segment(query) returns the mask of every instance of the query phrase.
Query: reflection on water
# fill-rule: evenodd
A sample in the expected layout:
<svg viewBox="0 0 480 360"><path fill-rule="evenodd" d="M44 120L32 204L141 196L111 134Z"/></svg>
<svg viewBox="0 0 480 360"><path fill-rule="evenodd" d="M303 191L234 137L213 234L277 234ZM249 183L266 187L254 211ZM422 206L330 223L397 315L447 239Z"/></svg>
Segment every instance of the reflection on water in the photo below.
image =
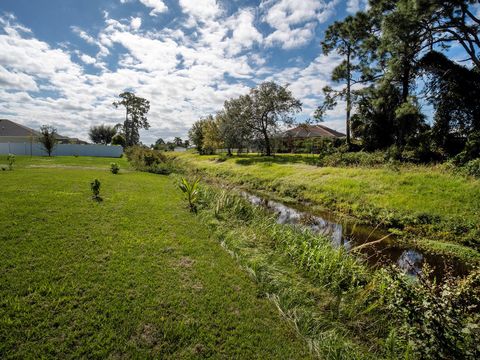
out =
<svg viewBox="0 0 480 360"><path fill-rule="evenodd" d="M343 246L348 251L360 245L380 239L386 235L369 226L350 226L346 223L343 225L334 221L329 217L322 217L298 210L277 202L268 200L245 192L241 194L254 205L262 206L277 214L277 223L299 226L309 229L315 233L327 236L332 240L332 244L337 247ZM410 248L403 248L397 244L386 241L364 247L360 251L369 264L376 267L394 263L407 274L415 277L421 273L424 264L428 264L433 271L433 276L440 280L448 269L454 275L465 275L468 271L467 267L458 261L438 255L424 253Z"/></svg>
<svg viewBox="0 0 480 360"><path fill-rule="evenodd" d="M424 259L423 255L417 251L413 250L404 250L397 261L398 266L405 271L408 275L415 276L421 274L421 270L423 265Z"/></svg>

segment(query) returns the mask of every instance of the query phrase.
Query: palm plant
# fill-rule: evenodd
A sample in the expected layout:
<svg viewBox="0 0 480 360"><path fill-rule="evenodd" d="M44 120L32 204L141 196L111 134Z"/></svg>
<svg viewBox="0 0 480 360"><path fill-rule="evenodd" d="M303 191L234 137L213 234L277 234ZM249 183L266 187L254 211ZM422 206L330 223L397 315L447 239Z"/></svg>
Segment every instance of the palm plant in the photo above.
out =
<svg viewBox="0 0 480 360"><path fill-rule="evenodd" d="M200 179L197 179L192 182L188 182L188 180L184 178L182 178L181 182L179 185L179 187L185 195L185 197L189 204L190 210L192 212L196 212L197 208L196 204L198 200L199 190L199 183Z"/></svg>

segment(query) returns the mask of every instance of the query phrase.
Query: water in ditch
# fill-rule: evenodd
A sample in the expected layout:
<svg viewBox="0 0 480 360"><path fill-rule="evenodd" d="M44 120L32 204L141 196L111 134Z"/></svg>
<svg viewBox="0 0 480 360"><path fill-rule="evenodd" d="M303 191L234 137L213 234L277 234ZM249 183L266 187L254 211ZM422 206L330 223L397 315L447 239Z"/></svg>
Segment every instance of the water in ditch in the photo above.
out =
<svg viewBox="0 0 480 360"><path fill-rule="evenodd" d="M281 203L243 192L242 195L254 205L261 206L277 214L277 223L300 226L309 229L315 233L329 237L334 245L338 247L342 246L348 251L356 248L369 265L376 267L395 264L410 276L415 277L422 273L423 268L426 263L432 270L432 274L439 282L448 273L454 276L465 276L469 270L468 266L457 259L436 254L427 253L410 247L403 247L391 237L384 238L389 234L372 227L353 225L346 222L339 222L330 214L324 212L321 216L287 206ZM368 243L373 243L366 246L361 246Z"/></svg>

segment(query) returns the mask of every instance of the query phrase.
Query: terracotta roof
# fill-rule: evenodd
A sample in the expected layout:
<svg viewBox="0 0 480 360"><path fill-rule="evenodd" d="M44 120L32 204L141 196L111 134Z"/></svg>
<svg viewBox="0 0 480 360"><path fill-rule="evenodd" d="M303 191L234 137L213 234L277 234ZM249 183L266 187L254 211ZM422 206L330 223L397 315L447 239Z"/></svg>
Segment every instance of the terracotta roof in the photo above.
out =
<svg viewBox="0 0 480 360"><path fill-rule="evenodd" d="M301 125L291 129L290 129L282 133L282 137L302 138L325 137L338 138L345 137L345 135L335 130L329 128L323 125Z"/></svg>
<svg viewBox="0 0 480 360"><path fill-rule="evenodd" d="M17 136L21 137L32 136L39 136L40 134L36 131L27 127L11 121L4 119L0 119L0 136L16 137Z"/></svg>

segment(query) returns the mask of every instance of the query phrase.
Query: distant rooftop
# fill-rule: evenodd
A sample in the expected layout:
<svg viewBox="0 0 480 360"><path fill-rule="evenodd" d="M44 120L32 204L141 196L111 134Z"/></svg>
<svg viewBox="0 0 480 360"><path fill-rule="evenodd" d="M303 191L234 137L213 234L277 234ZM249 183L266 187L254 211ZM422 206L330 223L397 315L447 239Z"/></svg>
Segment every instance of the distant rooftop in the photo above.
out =
<svg viewBox="0 0 480 360"><path fill-rule="evenodd" d="M13 138L19 138L34 137L36 138L42 135L40 132L10 120L4 119L0 119L0 137ZM65 141L63 142L73 141L77 143L87 143L83 141L76 138L72 138L58 134L57 133L56 137L58 141Z"/></svg>
<svg viewBox="0 0 480 360"><path fill-rule="evenodd" d="M296 127L288 130L282 133L281 137L300 138L310 138L321 137L338 138L345 137L345 134L339 132L335 130L329 128L323 125L300 125Z"/></svg>
<svg viewBox="0 0 480 360"><path fill-rule="evenodd" d="M16 137L39 136L40 133L32 129L22 125L6 119L0 119L0 136L11 137Z"/></svg>

